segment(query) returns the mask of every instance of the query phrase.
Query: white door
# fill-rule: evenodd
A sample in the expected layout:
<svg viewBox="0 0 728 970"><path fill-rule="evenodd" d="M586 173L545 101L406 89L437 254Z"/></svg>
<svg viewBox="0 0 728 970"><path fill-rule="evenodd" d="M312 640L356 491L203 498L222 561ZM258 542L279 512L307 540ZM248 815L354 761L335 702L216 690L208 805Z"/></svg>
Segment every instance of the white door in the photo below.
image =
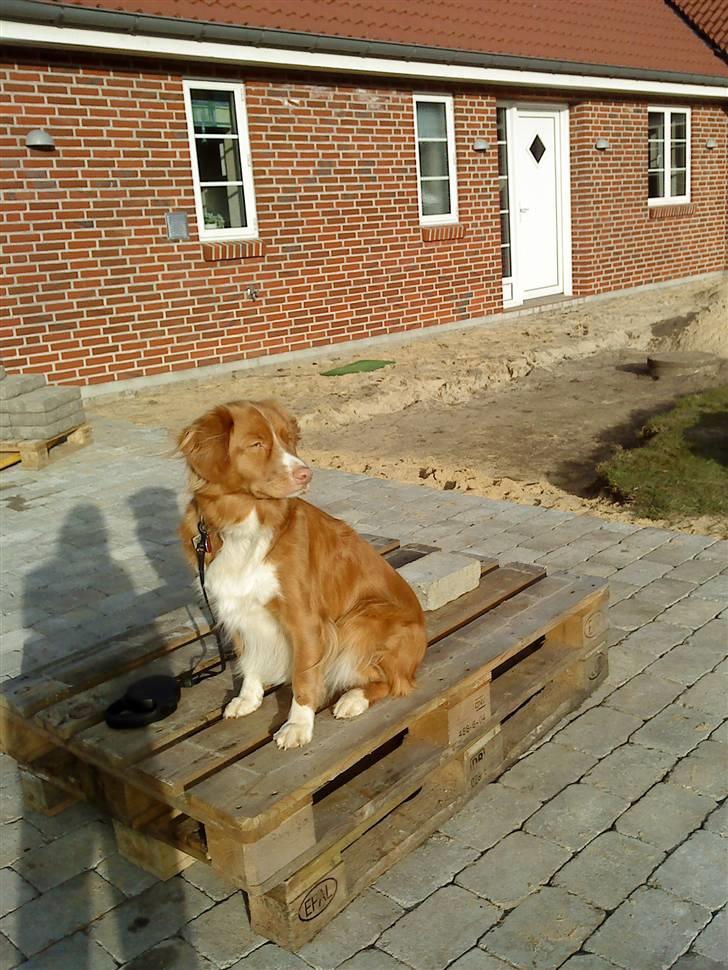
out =
<svg viewBox="0 0 728 970"><path fill-rule="evenodd" d="M514 113L514 155L513 216L515 224L516 261L515 284L521 301L566 292L565 264L568 258L565 235L565 188L568 184L567 160L562 145L562 125L566 124L566 112L558 109L527 109L518 107Z"/></svg>

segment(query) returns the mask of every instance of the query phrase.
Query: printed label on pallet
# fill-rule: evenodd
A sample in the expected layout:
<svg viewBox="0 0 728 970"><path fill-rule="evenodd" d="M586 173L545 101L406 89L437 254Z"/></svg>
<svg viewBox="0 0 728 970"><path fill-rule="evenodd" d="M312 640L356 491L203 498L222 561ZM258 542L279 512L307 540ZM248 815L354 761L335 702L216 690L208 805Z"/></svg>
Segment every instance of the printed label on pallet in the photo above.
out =
<svg viewBox="0 0 728 970"><path fill-rule="evenodd" d="M456 743L465 739L476 732L490 719L491 714L490 691L490 681L477 688L472 694L455 704L448 712L448 740L450 744Z"/></svg>
<svg viewBox="0 0 728 970"><path fill-rule="evenodd" d="M494 763L499 759L501 750L500 739L494 741L500 733L500 725L498 725L465 751L465 768L468 774L470 789L478 786Z"/></svg>
<svg viewBox="0 0 728 970"><path fill-rule="evenodd" d="M338 889L338 882L336 878L330 876L323 879L308 891L299 906L298 911L299 919L304 922L308 922L314 919L326 910L335 897Z"/></svg>

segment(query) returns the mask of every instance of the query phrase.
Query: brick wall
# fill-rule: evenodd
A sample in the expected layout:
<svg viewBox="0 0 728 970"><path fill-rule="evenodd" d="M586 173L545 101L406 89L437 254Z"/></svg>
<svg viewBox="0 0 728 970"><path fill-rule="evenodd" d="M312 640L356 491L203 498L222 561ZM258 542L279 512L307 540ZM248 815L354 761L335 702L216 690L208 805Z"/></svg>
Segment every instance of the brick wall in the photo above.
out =
<svg viewBox="0 0 728 970"><path fill-rule="evenodd" d="M60 382L98 383L312 347L480 316L501 309L501 295L496 152L472 152L474 136L495 142L495 91L455 89L460 228L444 237L419 227L414 154L411 88L378 81L352 83L224 69L204 76L245 80L260 242L235 246L202 245L197 238L180 67L147 62L97 61L55 54L42 61L0 65L4 99L10 99L10 125L0 137L6 200L3 211L4 297L9 309L0 355L8 370L39 371ZM646 105L592 101L571 105L575 293L589 293L716 269L725 265L725 116L716 107L693 107L693 210L690 215L650 221L645 200ZM164 216L169 209L184 209L190 216L191 241L167 242ZM24 142L32 127L48 128L56 139L55 153L30 152ZM605 156L592 150L596 135L608 136L614 149ZM720 140L720 148L710 154L700 146L709 133ZM250 285L260 292L256 302L244 295Z"/></svg>

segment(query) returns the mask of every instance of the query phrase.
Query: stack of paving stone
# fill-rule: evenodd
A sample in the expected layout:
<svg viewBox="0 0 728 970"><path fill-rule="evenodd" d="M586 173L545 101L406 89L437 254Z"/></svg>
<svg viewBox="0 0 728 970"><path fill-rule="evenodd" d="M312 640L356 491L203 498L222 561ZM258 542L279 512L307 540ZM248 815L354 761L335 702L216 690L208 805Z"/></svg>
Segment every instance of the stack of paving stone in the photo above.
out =
<svg viewBox="0 0 728 970"><path fill-rule="evenodd" d="M45 376L32 374L24 375L7 375L0 365L0 439L7 442L16 442L32 440L48 440L79 427L85 420L80 388L63 386L47 386Z"/></svg>

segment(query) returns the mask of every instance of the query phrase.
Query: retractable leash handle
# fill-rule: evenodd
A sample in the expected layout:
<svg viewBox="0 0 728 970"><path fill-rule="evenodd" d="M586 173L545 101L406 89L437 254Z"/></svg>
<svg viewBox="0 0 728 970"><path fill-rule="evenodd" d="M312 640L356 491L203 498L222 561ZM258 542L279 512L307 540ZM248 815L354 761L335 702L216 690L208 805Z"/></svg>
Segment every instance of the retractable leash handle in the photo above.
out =
<svg viewBox="0 0 728 970"><path fill-rule="evenodd" d="M144 678L132 684L122 698L112 703L105 712L105 719L108 726L117 730L143 727L169 716L176 710L181 696L180 686L190 687L226 671L227 663L224 647L205 588L205 556L212 551L209 533L201 518L198 522L198 534L191 539L197 558L199 580L203 596L211 621L211 630L215 636L219 655L219 669L209 668L203 671L190 671L180 676L179 681L171 675L160 675Z"/></svg>

